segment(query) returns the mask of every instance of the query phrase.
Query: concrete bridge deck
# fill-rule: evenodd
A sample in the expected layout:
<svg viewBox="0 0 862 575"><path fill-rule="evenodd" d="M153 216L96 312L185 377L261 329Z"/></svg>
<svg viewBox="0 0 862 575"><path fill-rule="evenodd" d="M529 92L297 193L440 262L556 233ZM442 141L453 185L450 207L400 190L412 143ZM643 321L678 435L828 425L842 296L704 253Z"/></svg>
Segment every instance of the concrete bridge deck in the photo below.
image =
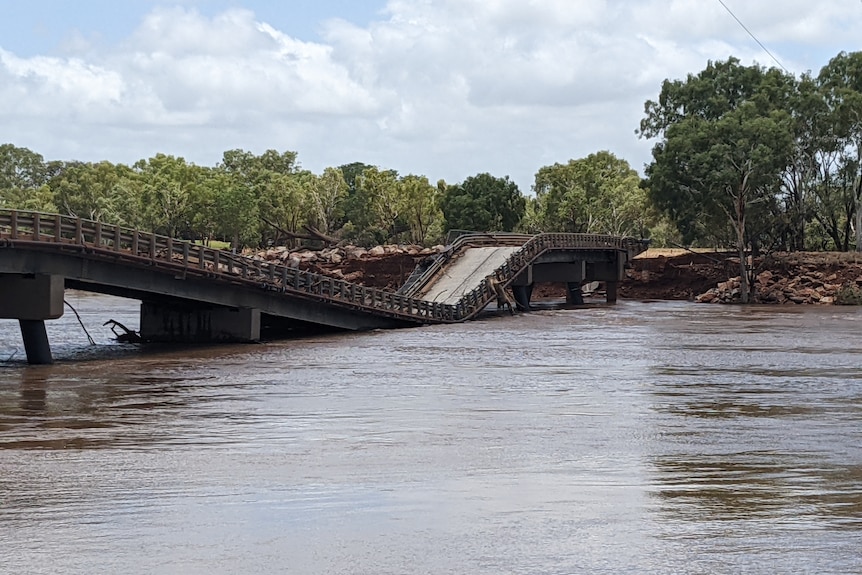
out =
<svg viewBox="0 0 862 575"><path fill-rule="evenodd" d="M429 266L413 275L409 286L398 292L379 290L158 235L56 214L0 210L0 318L19 319L29 359L34 363L49 363L50 353L43 322L63 314L63 289L74 288L142 300L140 334L145 341L186 341L259 340L261 325L272 325L288 330L312 325L351 330L403 327L422 324L462 322L473 318L497 295L485 276L493 275L499 284L512 287L516 294L547 275L547 258L557 258L567 271L558 277L588 279L587 262L598 263L615 274L607 280L618 281L623 264L646 247L636 239L577 234L543 234L536 236L497 236L485 234L460 238ZM520 298L528 307L529 293Z"/></svg>
<svg viewBox="0 0 862 575"><path fill-rule="evenodd" d="M440 273L436 281L428 284L418 295L422 299L429 301L450 304L456 303L484 280L487 276L493 274L514 253L523 246L480 246L467 249Z"/></svg>

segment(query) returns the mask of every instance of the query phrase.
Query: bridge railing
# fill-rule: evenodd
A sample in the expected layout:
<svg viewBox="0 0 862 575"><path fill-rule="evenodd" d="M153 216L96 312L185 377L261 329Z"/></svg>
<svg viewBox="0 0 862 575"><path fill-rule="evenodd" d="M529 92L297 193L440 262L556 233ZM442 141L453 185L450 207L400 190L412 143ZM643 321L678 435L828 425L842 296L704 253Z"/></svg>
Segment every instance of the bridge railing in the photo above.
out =
<svg viewBox="0 0 862 575"><path fill-rule="evenodd" d="M300 295L354 309L363 309L382 315L419 323L433 323L458 321L454 306L431 302L380 289L362 286L327 276L251 258L169 237L90 220L47 213L0 210L0 246L27 245L46 248L82 250L91 256L125 261L133 265L145 265L168 269L183 276L201 276L234 283L252 284L259 289Z"/></svg>
<svg viewBox="0 0 862 575"><path fill-rule="evenodd" d="M646 242L634 238L595 234L547 233L530 237L522 248L513 253L497 268L490 275L500 284L507 286L533 261L540 255L551 250L609 250L626 253L629 258L646 249ZM462 320L471 319L496 298L496 291L486 277L477 287L467 293L455 304L458 316Z"/></svg>
<svg viewBox="0 0 862 575"><path fill-rule="evenodd" d="M406 294L362 286L327 276L247 257L169 237L101 222L59 215L11 210L0 210L0 247L26 244L44 248L82 250L90 256L124 261L133 265L144 265L167 269L182 276L200 276L222 281L251 285L260 289L288 293L417 323L444 323L461 321L473 317L497 296L487 279L453 305L431 302ZM508 284L538 255L550 249L603 249L628 250L635 240L610 236L579 234L544 234L537 236L479 234L458 238L450 254L469 246L486 245L523 245L492 273L500 283Z"/></svg>
<svg viewBox="0 0 862 575"><path fill-rule="evenodd" d="M504 245L523 245L521 249L511 255L502 265L492 272L496 280L504 285L509 283L532 261L541 253L550 249L610 250L626 252L629 259L646 249L647 242L633 238L596 234L546 233L537 235L501 234L468 234L460 236L440 254L423 270L416 269L398 292L408 295L413 295L420 291L457 253L466 248L487 245L499 246ZM485 306L497 296L493 288L484 279L481 284L462 298L462 307L471 316L479 311L472 309L477 305Z"/></svg>
<svg viewBox="0 0 862 575"><path fill-rule="evenodd" d="M519 246L523 245L535 236L530 235L507 233L473 233L461 234L439 254L423 269L417 267L397 292L407 295L414 295L424 287L454 256L467 247L490 246L502 246L506 245Z"/></svg>

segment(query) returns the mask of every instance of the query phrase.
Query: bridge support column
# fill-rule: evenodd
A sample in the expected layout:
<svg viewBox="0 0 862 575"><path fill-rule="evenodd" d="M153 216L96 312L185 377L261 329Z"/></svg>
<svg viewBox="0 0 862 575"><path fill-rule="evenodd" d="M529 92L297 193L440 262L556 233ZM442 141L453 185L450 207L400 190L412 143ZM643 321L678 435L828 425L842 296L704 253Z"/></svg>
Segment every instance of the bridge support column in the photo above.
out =
<svg viewBox="0 0 862 575"><path fill-rule="evenodd" d="M43 365L52 364L53 360L44 320L27 320L21 319L19 322L28 363L32 365Z"/></svg>
<svg viewBox="0 0 862 575"><path fill-rule="evenodd" d="M140 332L144 342L175 342L198 343L221 342L245 342L258 341L260 337L260 310L253 308L231 308L223 307L201 308L192 308L143 302L141 308Z"/></svg>
<svg viewBox="0 0 862 575"><path fill-rule="evenodd" d="M519 311L531 311L530 302L533 289L533 284L528 285L512 285L512 289L516 305Z"/></svg>
<svg viewBox="0 0 862 575"><path fill-rule="evenodd" d="M605 281L606 291L606 303L616 303L617 301L618 283L620 282L614 281Z"/></svg>
<svg viewBox="0 0 862 575"><path fill-rule="evenodd" d="M9 319L18 319L28 363L33 364L52 364L53 360L44 321L48 319L57 319L63 315L64 307L64 286L65 280L63 276L42 274L0 274L0 291L3 295L0 299L0 318Z"/></svg>
<svg viewBox="0 0 862 575"><path fill-rule="evenodd" d="M584 305L583 295L580 282L567 282L566 284L567 288L566 292L567 296L567 303L575 305Z"/></svg>

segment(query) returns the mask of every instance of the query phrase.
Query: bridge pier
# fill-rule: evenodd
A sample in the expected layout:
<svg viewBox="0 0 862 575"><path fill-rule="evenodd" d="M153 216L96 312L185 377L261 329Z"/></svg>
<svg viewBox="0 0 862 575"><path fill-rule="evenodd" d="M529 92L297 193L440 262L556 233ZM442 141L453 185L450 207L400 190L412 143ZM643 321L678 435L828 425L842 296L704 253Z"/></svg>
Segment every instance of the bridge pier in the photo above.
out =
<svg viewBox="0 0 862 575"><path fill-rule="evenodd" d="M260 340L260 310L253 308L206 307L198 308L143 302L141 306L140 325L141 339L146 342L172 342L195 343L226 342L251 342Z"/></svg>
<svg viewBox="0 0 862 575"><path fill-rule="evenodd" d="M519 311L530 311L531 308L530 303L533 290L533 284L527 285L512 285L512 290L516 305Z"/></svg>
<svg viewBox="0 0 862 575"><path fill-rule="evenodd" d="M28 363L35 365L52 364L53 360L44 321L48 319L57 319L63 315L64 307L64 277L59 275L37 274L0 274L0 292L3 296L0 300L0 318L9 319L18 319Z"/></svg>
<svg viewBox="0 0 862 575"><path fill-rule="evenodd" d="M618 287L619 282L615 281L605 281L606 293L606 303L617 303Z"/></svg>
<svg viewBox="0 0 862 575"><path fill-rule="evenodd" d="M52 364L53 360L44 320L30 320L20 319L19 323L28 363L32 365L45 365Z"/></svg>
<svg viewBox="0 0 862 575"><path fill-rule="evenodd" d="M566 282L566 300L568 304L577 305L584 305L584 300L581 286L581 282Z"/></svg>

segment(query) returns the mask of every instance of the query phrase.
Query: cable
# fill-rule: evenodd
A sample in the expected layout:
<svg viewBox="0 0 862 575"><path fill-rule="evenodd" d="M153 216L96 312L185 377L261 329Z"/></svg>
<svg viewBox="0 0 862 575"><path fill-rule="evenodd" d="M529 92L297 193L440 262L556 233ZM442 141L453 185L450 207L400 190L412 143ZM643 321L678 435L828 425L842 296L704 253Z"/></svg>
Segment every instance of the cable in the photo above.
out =
<svg viewBox="0 0 862 575"><path fill-rule="evenodd" d="M64 300L65 305L67 305L73 312L78 320L78 321L87 337L91 345L96 345L96 343L89 333L84 325L82 320L76 309L71 305L68 301Z"/></svg>
<svg viewBox="0 0 862 575"><path fill-rule="evenodd" d="M724 2L723 0L717 0L725 9L748 34L783 70L789 74L791 73L770 51L742 22L730 9Z"/></svg>

